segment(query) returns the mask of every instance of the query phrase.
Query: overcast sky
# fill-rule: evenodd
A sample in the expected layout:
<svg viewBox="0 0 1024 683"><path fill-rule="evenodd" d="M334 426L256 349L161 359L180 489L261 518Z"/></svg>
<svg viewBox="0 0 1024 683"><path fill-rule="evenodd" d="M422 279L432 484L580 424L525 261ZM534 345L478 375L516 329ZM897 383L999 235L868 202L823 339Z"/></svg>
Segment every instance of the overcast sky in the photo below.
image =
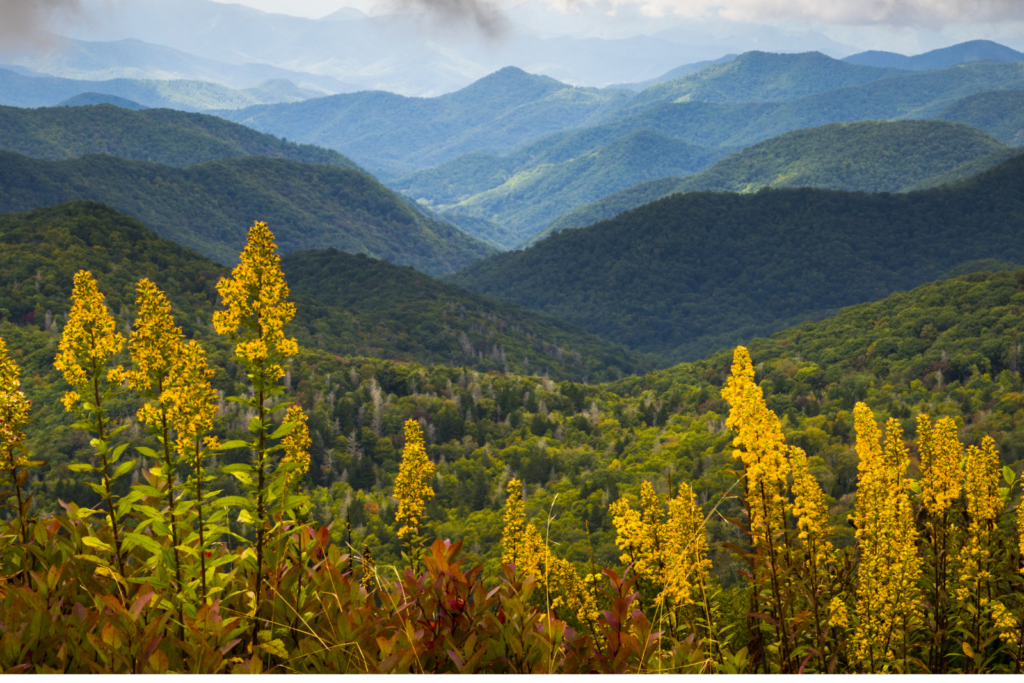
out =
<svg viewBox="0 0 1024 683"><path fill-rule="evenodd" d="M717 18L735 21L798 25L818 30L841 42L869 49L883 48L905 52L931 49L971 39L986 38L1022 49L1024 45L1024 0L611 0L611 5L627 5L649 16L677 17L694 19ZM347 5L372 14L389 7L390 0L215 0L219 2L236 2L264 11L319 18ZM552 7L571 15L584 0L544 0ZM463 2L468 3L474 0L414 0L418 4ZM500 7L515 5L519 0L491 0L490 4Z"/></svg>

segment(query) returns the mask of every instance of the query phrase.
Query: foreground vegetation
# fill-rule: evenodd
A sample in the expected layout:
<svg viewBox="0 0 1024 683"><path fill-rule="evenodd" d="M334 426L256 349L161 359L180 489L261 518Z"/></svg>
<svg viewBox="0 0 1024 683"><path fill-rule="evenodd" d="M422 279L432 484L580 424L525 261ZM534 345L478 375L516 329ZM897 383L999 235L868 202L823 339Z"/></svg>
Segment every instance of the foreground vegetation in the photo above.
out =
<svg viewBox="0 0 1024 683"><path fill-rule="evenodd" d="M0 532L0 615L4 672L428 672L1020 672L1024 639L1018 464L1002 466L997 438L1017 429L1003 417L1022 389L1012 331L1020 326L1021 275L971 275L948 284L966 310L948 318L892 299L879 305L887 323L866 325L867 308L769 342L727 356L604 387L471 374L378 363L338 372L346 361L302 352L284 327L295 314L268 228L255 224L238 268L215 284L224 304L211 319L247 386L224 401L202 345L184 335L161 288L145 277L136 284L135 315L126 340L89 271L76 273L73 302L55 351L67 390L61 402L84 437L67 470L83 477L94 501L61 496L62 513L46 515L34 504L48 452L26 433L32 413L7 344L0 348L0 452L8 513ZM329 409L377 440L372 454L351 434L352 477L392 478L392 482L358 483L358 499L344 477L330 488L310 488L311 477L330 475L332 460L320 460ZM471 567L482 548L467 552L452 530L472 541L489 514L498 516L497 558ZM611 473L586 500L566 476L584 469ZM463 480L464 464L504 470L493 499L486 471ZM316 394L333 375L354 388L345 396ZM841 483L829 477L829 461L854 468ZM371 409L365 420L350 399L366 391ZM912 301L942 306L942 293L924 291ZM584 536L582 543L560 543L568 525ZM404 382L406 398L398 400L381 388ZM886 381L883 387L864 383L847 369ZM606 468L592 445L610 443ZM941 347L942 359L913 380Z"/></svg>

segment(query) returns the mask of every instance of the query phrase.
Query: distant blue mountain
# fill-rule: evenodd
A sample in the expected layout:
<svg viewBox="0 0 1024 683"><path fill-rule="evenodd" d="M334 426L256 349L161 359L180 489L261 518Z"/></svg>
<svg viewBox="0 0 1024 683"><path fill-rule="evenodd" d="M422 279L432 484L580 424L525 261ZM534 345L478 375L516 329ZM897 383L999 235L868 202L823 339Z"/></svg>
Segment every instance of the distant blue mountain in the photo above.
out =
<svg viewBox="0 0 1024 683"><path fill-rule="evenodd" d="M128 99L112 95L93 92L86 92L74 96L58 104L57 106L86 106L102 104L110 104L124 109L137 110L141 110L148 109L148 107Z"/></svg>
<svg viewBox="0 0 1024 683"><path fill-rule="evenodd" d="M846 57L843 61L853 64L878 67L891 67L920 71L940 69L959 64L982 61L1024 62L1024 54L990 40L975 40L931 51L915 56L907 56L893 52L877 51L868 51Z"/></svg>

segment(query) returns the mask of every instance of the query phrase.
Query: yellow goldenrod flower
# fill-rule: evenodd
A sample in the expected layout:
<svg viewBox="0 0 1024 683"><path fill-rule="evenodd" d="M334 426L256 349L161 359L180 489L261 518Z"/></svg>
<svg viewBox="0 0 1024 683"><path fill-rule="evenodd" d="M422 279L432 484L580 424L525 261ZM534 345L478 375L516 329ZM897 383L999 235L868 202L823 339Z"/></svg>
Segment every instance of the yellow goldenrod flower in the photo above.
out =
<svg viewBox="0 0 1024 683"><path fill-rule="evenodd" d="M213 324L217 333L229 336L236 340L236 355L254 366L264 366L266 381L275 382L284 375L282 361L298 352L297 341L284 337L283 326L295 316L295 305L286 301L289 291L284 279L272 234L265 222L256 222L248 233L248 242L240 257L240 264L233 270L231 279L222 278L216 286L226 308L213 314Z"/></svg>
<svg viewBox="0 0 1024 683"><path fill-rule="evenodd" d="M216 415L218 395L210 383L215 372L208 366L203 349L197 341L191 340L181 346L178 357L171 367L161 399L167 407L169 423L177 434L176 448L183 457L190 454L194 457L200 457L200 453L194 453L196 441L213 428L213 419ZM207 447L217 446L215 437L208 437L213 440Z"/></svg>
<svg viewBox="0 0 1024 683"><path fill-rule="evenodd" d="M72 307L59 344L59 352L55 361L55 367L62 372L69 385L89 394L95 393L97 387L87 386L92 381L98 382L108 361L123 349L125 338L115 331L116 324L106 307L96 281L89 272L83 270L75 274L72 298ZM124 369L119 366L106 371L107 382L116 383L124 378ZM81 398L79 391L69 391L62 402L69 411Z"/></svg>
<svg viewBox="0 0 1024 683"><path fill-rule="evenodd" d="M933 427L929 417L922 413L917 416L917 434L920 457L920 467L922 475L921 486L924 503L932 519L940 519L950 507L959 497L962 486L963 475L961 468L963 449L957 437L957 429L955 421L949 417L941 418Z"/></svg>
<svg viewBox="0 0 1024 683"><path fill-rule="evenodd" d="M398 508L396 514L396 522L402 525L397 532L401 538L418 536L427 501L435 495L429 483L434 473L434 466L427 456L420 427L416 420L410 419L405 424L405 444L398 474L395 481L394 494L398 501Z"/></svg>
<svg viewBox="0 0 1024 683"><path fill-rule="evenodd" d="M800 540L804 548L807 562L812 563L815 571L821 571L833 558L834 548L827 539L832 533L825 496L818 482L811 472L806 454L801 448L793 447L790 452L790 461L793 473L792 491L795 499L793 513L797 518Z"/></svg>
<svg viewBox="0 0 1024 683"><path fill-rule="evenodd" d="M597 635L596 628L599 612L592 586L581 579L571 563L553 555L535 526L525 521L525 507L522 497L522 483L516 478L508 482L506 489L508 495L503 515L504 527L502 542L503 551L502 564L512 564L526 576L532 576L545 587L551 599L550 606L553 610L563 608L577 617L581 623L590 625Z"/></svg>
<svg viewBox="0 0 1024 683"><path fill-rule="evenodd" d="M912 509L904 477L909 460L902 438L902 430L897 420L891 418L887 423L884 451L880 443L880 433L870 408L859 402L854 410L857 439L856 449L859 457L857 498L854 516L857 540L861 555L859 567L856 611L859 621L852 640L854 657L870 672L878 671L884 663L892 662L905 647L905 639L920 621L918 580L921 569L916 549L917 535Z"/></svg>
<svg viewBox="0 0 1024 683"><path fill-rule="evenodd" d="M7 346L3 339L0 339L0 470L12 470L27 464L27 457L15 457L14 450L25 440L24 427L28 424L31 403L20 389L20 371L16 363L8 355Z"/></svg>
<svg viewBox="0 0 1024 683"><path fill-rule="evenodd" d="M175 325L171 311L171 305L162 291L149 279L143 279L138 282L136 303L138 312L128 343L134 369L126 373L131 388L136 391L161 390L165 378L181 352L183 334L181 328Z"/></svg>
<svg viewBox="0 0 1024 683"><path fill-rule="evenodd" d="M743 462L746 474L751 533L754 546L770 543L772 538L785 528L786 499L785 494L790 467L786 456L788 451L778 417L766 407L762 389L754 383L754 369L747 349L739 345L735 351L730 377L721 392L722 397L730 403L731 409L726 425L736 431L734 456Z"/></svg>
<svg viewBox="0 0 1024 683"><path fill-rule="evenodd" d="M991 570L996 530L996 522L1003 509L1003 503L999 490L1000 473L998 452L994 440L986 435L980 448L972 446L967 449L964 489L969 520L964 541L956 556L957 582L955 593L958 600L971 606L967 608L971 615L965 619L971 621L981 618L993 578Z"/></svg>
<svg viewBox="0 0 1024 683"><path fill-rule="evenodd" d="M668 516L664 530L664 547L663 562L665 567L663 581L664 589L662 595L658 596L659 601L666 599L678 607L701 603L702 597L699 588L708 583L711 561L708 557L708 546L704 515L697 504L695 495L688 484L681 482L677 496L668 500Z"/></svg>
<svg viewBox="0 0 1024 683"><path fill-rule="evenodd" d="M299 463L299 468L293 472L288 473L288 481L298 481L309 471L310 457L308 448L311 443L307 421L307 416L301 406L296 403L288 408L285 419L285 423L295 423L296 427L281 441L285 451L282 463Z"/></svg>

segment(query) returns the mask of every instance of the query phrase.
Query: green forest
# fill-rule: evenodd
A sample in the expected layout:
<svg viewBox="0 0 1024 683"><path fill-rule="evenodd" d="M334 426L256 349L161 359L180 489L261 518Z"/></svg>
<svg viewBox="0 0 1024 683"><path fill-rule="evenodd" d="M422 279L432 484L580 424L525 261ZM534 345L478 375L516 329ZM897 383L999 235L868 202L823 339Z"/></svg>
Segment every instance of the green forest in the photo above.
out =
<svg viewBox="0 0 1024 683"><path fill-rule="evenodd" d="M763 190L754 194L690 193L669 196L582 230L564 230L522 251L500 254L473 264L450 278L458 286L556 315L605 338L673 362L692 359L756 335L766 335L804 319L822 317L843 306L876 299L939 278L964 262L993 258L1020 263L1024 257L1017 238L1022 214L1020 191L1024 160L1020 155L972 179L953 186L899 195L851 193L809 189Z"/></svg>
<svg viewBox="0 0 1024 683"><path fill-rule="evenodd" d="M219 159L259 156L360 170L358 166L337 152L309 145L297 145L212 116L165 109L132 110L108 104L91 106L72 106L31 109L0 107L0 149L38 159L59 160L75 158L90 154L102 154L178 167L184 167Z"/></svg>
<svg viewBox="0 0 1024 683"><path fill-rule="evenodd" d="M80 199L105 203L146 223L162 235L222 263L231 263L244 241L244 224L254 212L276 221L282 251L335 247L417 267L430 274L448 273L494 251L448 224L435 221L409 206L372 177L357 170L261 157L217 160L182 169L105 155L91 155L63 161L44 161L0 151L0 212L18 212Z"/></svg>

